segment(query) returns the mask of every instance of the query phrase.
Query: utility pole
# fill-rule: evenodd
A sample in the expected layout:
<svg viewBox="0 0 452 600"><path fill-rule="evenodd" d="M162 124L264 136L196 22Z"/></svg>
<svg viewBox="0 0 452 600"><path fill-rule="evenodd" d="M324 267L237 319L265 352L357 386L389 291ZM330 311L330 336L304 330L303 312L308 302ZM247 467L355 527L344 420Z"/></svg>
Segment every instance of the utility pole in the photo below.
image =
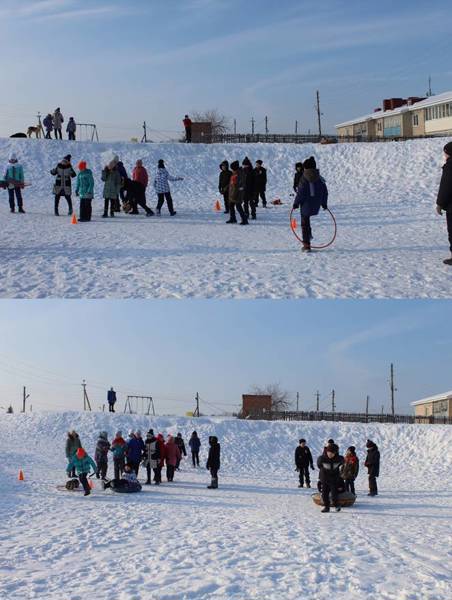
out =
<svg viewBox="0 0 452 600"><path fill-rule="evenodd" d="M316 412L319 412L320 394L319 391L317 391L316 396Z"/></svg>
<svg viewBox="0 0 452 600"><path fill-rule="evenodd" d="M433 95L431 85L431 76L429 76L428 81L428 87L427 96L430 97Z"/></svg>
<svg viewBox="0 0 452 600"><path fill-rule="evenodd" d="M320 100L319 91L317 91L316 94L316 110L318 119L318 123L319 137L320 139L322 136L321 117L322 114L320 108Z"/></svg>
<svg viewBox="0 0 452 600"><path fill-rule="evenodd" d="M296 409L298 413L299 410L299 392L297 392L296 397Z"/></svg>
<svg viewBox="0 0 452 600"><path fill-rule="evenodd" d="M193 414L194 417L198 417L200 416L199 405L199 393L197 392L195 397L196 403L196 408Z"/></svg>
<svg viewBox="0 0 452 600"><path fill-rule="evenodd" d="M26 411L26 401L29 397L30 395L26 393L26 388L24 385L23 390L23 403L22 412L25 413Z"/></svg>
<svg viewBox="0 0 452 600"><path fill-rule="evenodd" d="M368 421L369 407L369 401L370 399L369 395L367 395L366 400L366 422Z"/></svg>
<svg viewBox="0 0 452 600"><path fill-rule="evenodd" d="M255 131L255 120L253 116L251 120L252 130L252 135L254 135Z"/></svg>
<svg viewBox="0 0 452 600"><path fill-rule="evenodd" d="M238 133L237 132L237 123L235 118L233 122L234 123L233 128L234 126L234 134Z"/></svg>
<svg viewBox="0 0 452 600"><path fill-rule="evenodd" d="M265 133L267 134L269 133L268 126L268 118L269 117L265 116Z"/></svg>
<svg viewBox="0 0 452 600"><path fill-rule="evenodd" d="M298 120L296 120L295 123L295 135L299 134L298 133Z"/></svg>
<svg viewBox="0 0 452 600"><path fill-rule="evenodd" d="M90 411L92 410L86 389L86 383L84 379L82 383L83 393L83 397L84 411L88 410Z"/></svg>
<svg viewBox="0 0 452 600"><path fill-rule="evenodd" d="M332 404L332 413L335 413L336 406L335 403L335 390L333 389L331 394Z"/></svg>
<svg viewBox="0 0 452 600"><path fill-rule="evenodd" d="M394 368L393 363L391 363L390 370L390 381L391 401L391 409L392 415L394 418L395 414L395 391L398 391L395 387L394 380Z"/></svg>

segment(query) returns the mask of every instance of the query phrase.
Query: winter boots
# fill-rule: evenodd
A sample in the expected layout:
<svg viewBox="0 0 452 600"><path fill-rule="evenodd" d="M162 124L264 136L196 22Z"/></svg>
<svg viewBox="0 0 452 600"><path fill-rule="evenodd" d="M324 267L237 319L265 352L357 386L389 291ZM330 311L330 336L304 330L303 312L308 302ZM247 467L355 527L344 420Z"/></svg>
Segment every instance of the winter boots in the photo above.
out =
<svg viewBox="0 0 452 600"><path fill-rule="evenodd" d="M446 259L443 260L443 264L450 266L452 266L452 255L450 258Z"/></svg>
<svg viewBox="0 0 452 600"><path fill-rule="evenodd" d="M218 478L216 478L212 477L211 482L211 483L208 487L207 485L207 489L218 489Z"/></svg>

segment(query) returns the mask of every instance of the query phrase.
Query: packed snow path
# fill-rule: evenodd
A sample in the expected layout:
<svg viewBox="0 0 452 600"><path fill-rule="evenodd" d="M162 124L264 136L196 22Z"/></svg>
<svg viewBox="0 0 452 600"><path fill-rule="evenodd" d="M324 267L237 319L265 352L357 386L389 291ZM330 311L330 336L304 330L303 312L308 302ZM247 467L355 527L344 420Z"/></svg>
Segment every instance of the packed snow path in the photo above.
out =
<svg viewBox="0 0 452 600"><path fill-rule="evenodd" d="M105 414L2 415L0 423L2 518L0 568L0 597L15 600L36 598L80 600L90 598L126 600L148 598L155 600L280 600L326 600L332 598L354 600L448 600L450 596L451 527L450 430L449 426L407 426L346 424L239 422L234 420L166 418L153 419ZM203 443L201 458L204 463L208 435L217 434L223 447L219 490L207 490L208 474L205 469L194 470L186 459L173 484L147 488L139 495L121 495L96 489L88 499L81 494L56 491L55 485L64 481L64 444L66 431L76 426L86 447L92 453L98 430L141 428L144 432L150 425L166 434L181 431L186 439L195 427ZM332 435L344 450L353 441L362 460L367 436L378 442L383 458L379 498L366 497L366 478L363 466L357 481L358 500L355 507L325 516L311 501L310 490L297 488L297 475L293 469L293 452L300 434L306 437L316 457L326 439ZM25 469L25 482L16 481L19 467Z"/></svg>
<svg viewBox="0 0 452 600"><path fill-rule="evenodd" d="M0 243L0 297L35 298L54 297L85 298L337 298L442 298L452 296L452 270L441 263L448 253L445 219L436 215L434 209L437 189L441 174L442 149L445 138L401 143L318 145L261 145L107 144L27 140L0 140L0 164L5 164L10 151L17 152L32 186L24 190L26 215L9 215L6 191L0 191L1 238ZM161 217L128 216L123 214L112 219L102 219L102 153L111 149L119 155L130 173L137 158L142 158L152 180L158 158L164 158L171 174L183 176L185 181L171 184L177 215L170 218L164 206ZM338 221L338 237L332 248L305 256L289 228L294 163L314 155L329 187L331 207ZM219 163L224 159L242 159L246 154L254 161L260 157L268 169L268 199L281 198L283 206L258 210L258 220L245 227L226 225L225 214L214 212L218 183ZM51 169L68 151L72 154L74 167L83 157L96 172L94 222L71 225L68 216L54 218ZM324 212L313 221L314 242L320 244L331 238L332 222ZM155 193L149 188L148 200L155 209ZM66 214L64 197L60 203L60 214Z"/></svg>

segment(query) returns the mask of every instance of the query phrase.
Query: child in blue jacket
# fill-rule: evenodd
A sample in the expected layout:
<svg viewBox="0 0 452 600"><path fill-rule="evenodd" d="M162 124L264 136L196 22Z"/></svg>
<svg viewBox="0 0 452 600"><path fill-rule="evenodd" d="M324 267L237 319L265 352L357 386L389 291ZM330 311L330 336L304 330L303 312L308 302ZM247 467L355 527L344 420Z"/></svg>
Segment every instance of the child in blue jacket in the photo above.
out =
<svg viewBox="0 0 452 600"><path fill-rule="evenodd" d="M317 168L314 157L311 157L303 163L303 175L300 182L293 207L295 209L300 208L301 216L301 223L303 246L303 251L310 252L311 248L312 231L311 228L310 217L318 214L321 206L325 210L327 209L328 191L327 187Z"/></svg>
<svg viewBox="0 0 452 600"><path fill-rule="evenodd" d="M15 197L17 201L18 213L25 213L23 206L22 190L24 186L24 173L23 166L18 161L16 154L12 153L9 158L4 177L5 184L8 190L9 198L10 210L13 214L15 211Z"/></svg>
<svg viewBox="0 0 452 600"><path fill-rule="evenodd" d="M70 475L72 469L75 468L78 477L84 489L84 495L86 496L90 494L90 487L88 483L87 478L91 470L95 473L97 470L97 466L93 459L89 456L83 448L78 448L75 454L72 458L67 467L67 474Z"/></svg>

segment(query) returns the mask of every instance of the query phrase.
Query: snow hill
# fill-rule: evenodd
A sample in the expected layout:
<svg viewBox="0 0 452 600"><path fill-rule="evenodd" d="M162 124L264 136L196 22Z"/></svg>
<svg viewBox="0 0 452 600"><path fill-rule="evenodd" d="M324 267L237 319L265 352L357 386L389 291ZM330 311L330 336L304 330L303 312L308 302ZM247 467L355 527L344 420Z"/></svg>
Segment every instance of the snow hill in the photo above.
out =
<svg viewBox="0 0 452 600"><path fill-rule="evenodd" d="M0 416L0 485L2 490L0 544L0 597L12 600L35 598L98 598L178 600L185 599L310 599L447 600L450 596L451 523L452 503L450 446L452 430L447 426L375 425L328 423L249 422L216 418L143 417L115 414L66 412ZM55 485L64 481L66 431L76 428L86 449L92 454L98 431L104 429L111 435L117 428L147 430L150 426L164 434L181 432L186 439L195 428L201 437L204 463L208 435L217 434L223 447L219 490L207 490L208 474L205 469L194 469L185 461L173 484L145 487L143 493L129 497L95 489L90 497L56 490ZM309 489L298 490L292 454L300 436L306 437L315 457L320 453L326 439L332 436L343 449L353 443L362 461L368 436L378 443L382 456L379 498L371 499L366 496L366 478L363 466L357 481L358 500L353 508L323 516L312 502ZM19 467L25 471L25 482L16 481Z"/></svg>
<svg viewBox="0 0 452 600"><path fill-rule="evenodd" d="M24 189L26 215L9 215L6 192L0 192L2 227L0 274L0 297L180 298L195 297L224 298L451 297L451 273L440 261L448 254L445 221L435 214L434 205L441 172L442 148L447 139L436 139L374 144L302 145L266 144L244 145L214 145L99 143L0 139L0 165L5 164L10 151L15 151L24 165L31 187ZM164 158L171 173L183 176L185 181L171 185L178 215L172 219L165 211L160 219L122 215L114 220L100 218L102 209L100 173L105 152L117 152L129 171L140 157L153 177L158 159ZM290 231L289 222L294 164L314 154L330 189L330 205L338 221L338 238L333 248L308 256L301 256L299 244ZM218 195L218 165L223 159L242 159L246 154L254 161L260 157L269 170L268 198L282 198L283 206L259 211L258 220L247 227L226 226L224 214L213 211ZM96 173L95 222L72 227L67 217L54 218L51 169L66 153L72 153L74 165L85 158ZM316 244L326 242L332 235L332 222L323 211L313 224ZM153 207L156 202L152 188L147 195Z"/></svg>

